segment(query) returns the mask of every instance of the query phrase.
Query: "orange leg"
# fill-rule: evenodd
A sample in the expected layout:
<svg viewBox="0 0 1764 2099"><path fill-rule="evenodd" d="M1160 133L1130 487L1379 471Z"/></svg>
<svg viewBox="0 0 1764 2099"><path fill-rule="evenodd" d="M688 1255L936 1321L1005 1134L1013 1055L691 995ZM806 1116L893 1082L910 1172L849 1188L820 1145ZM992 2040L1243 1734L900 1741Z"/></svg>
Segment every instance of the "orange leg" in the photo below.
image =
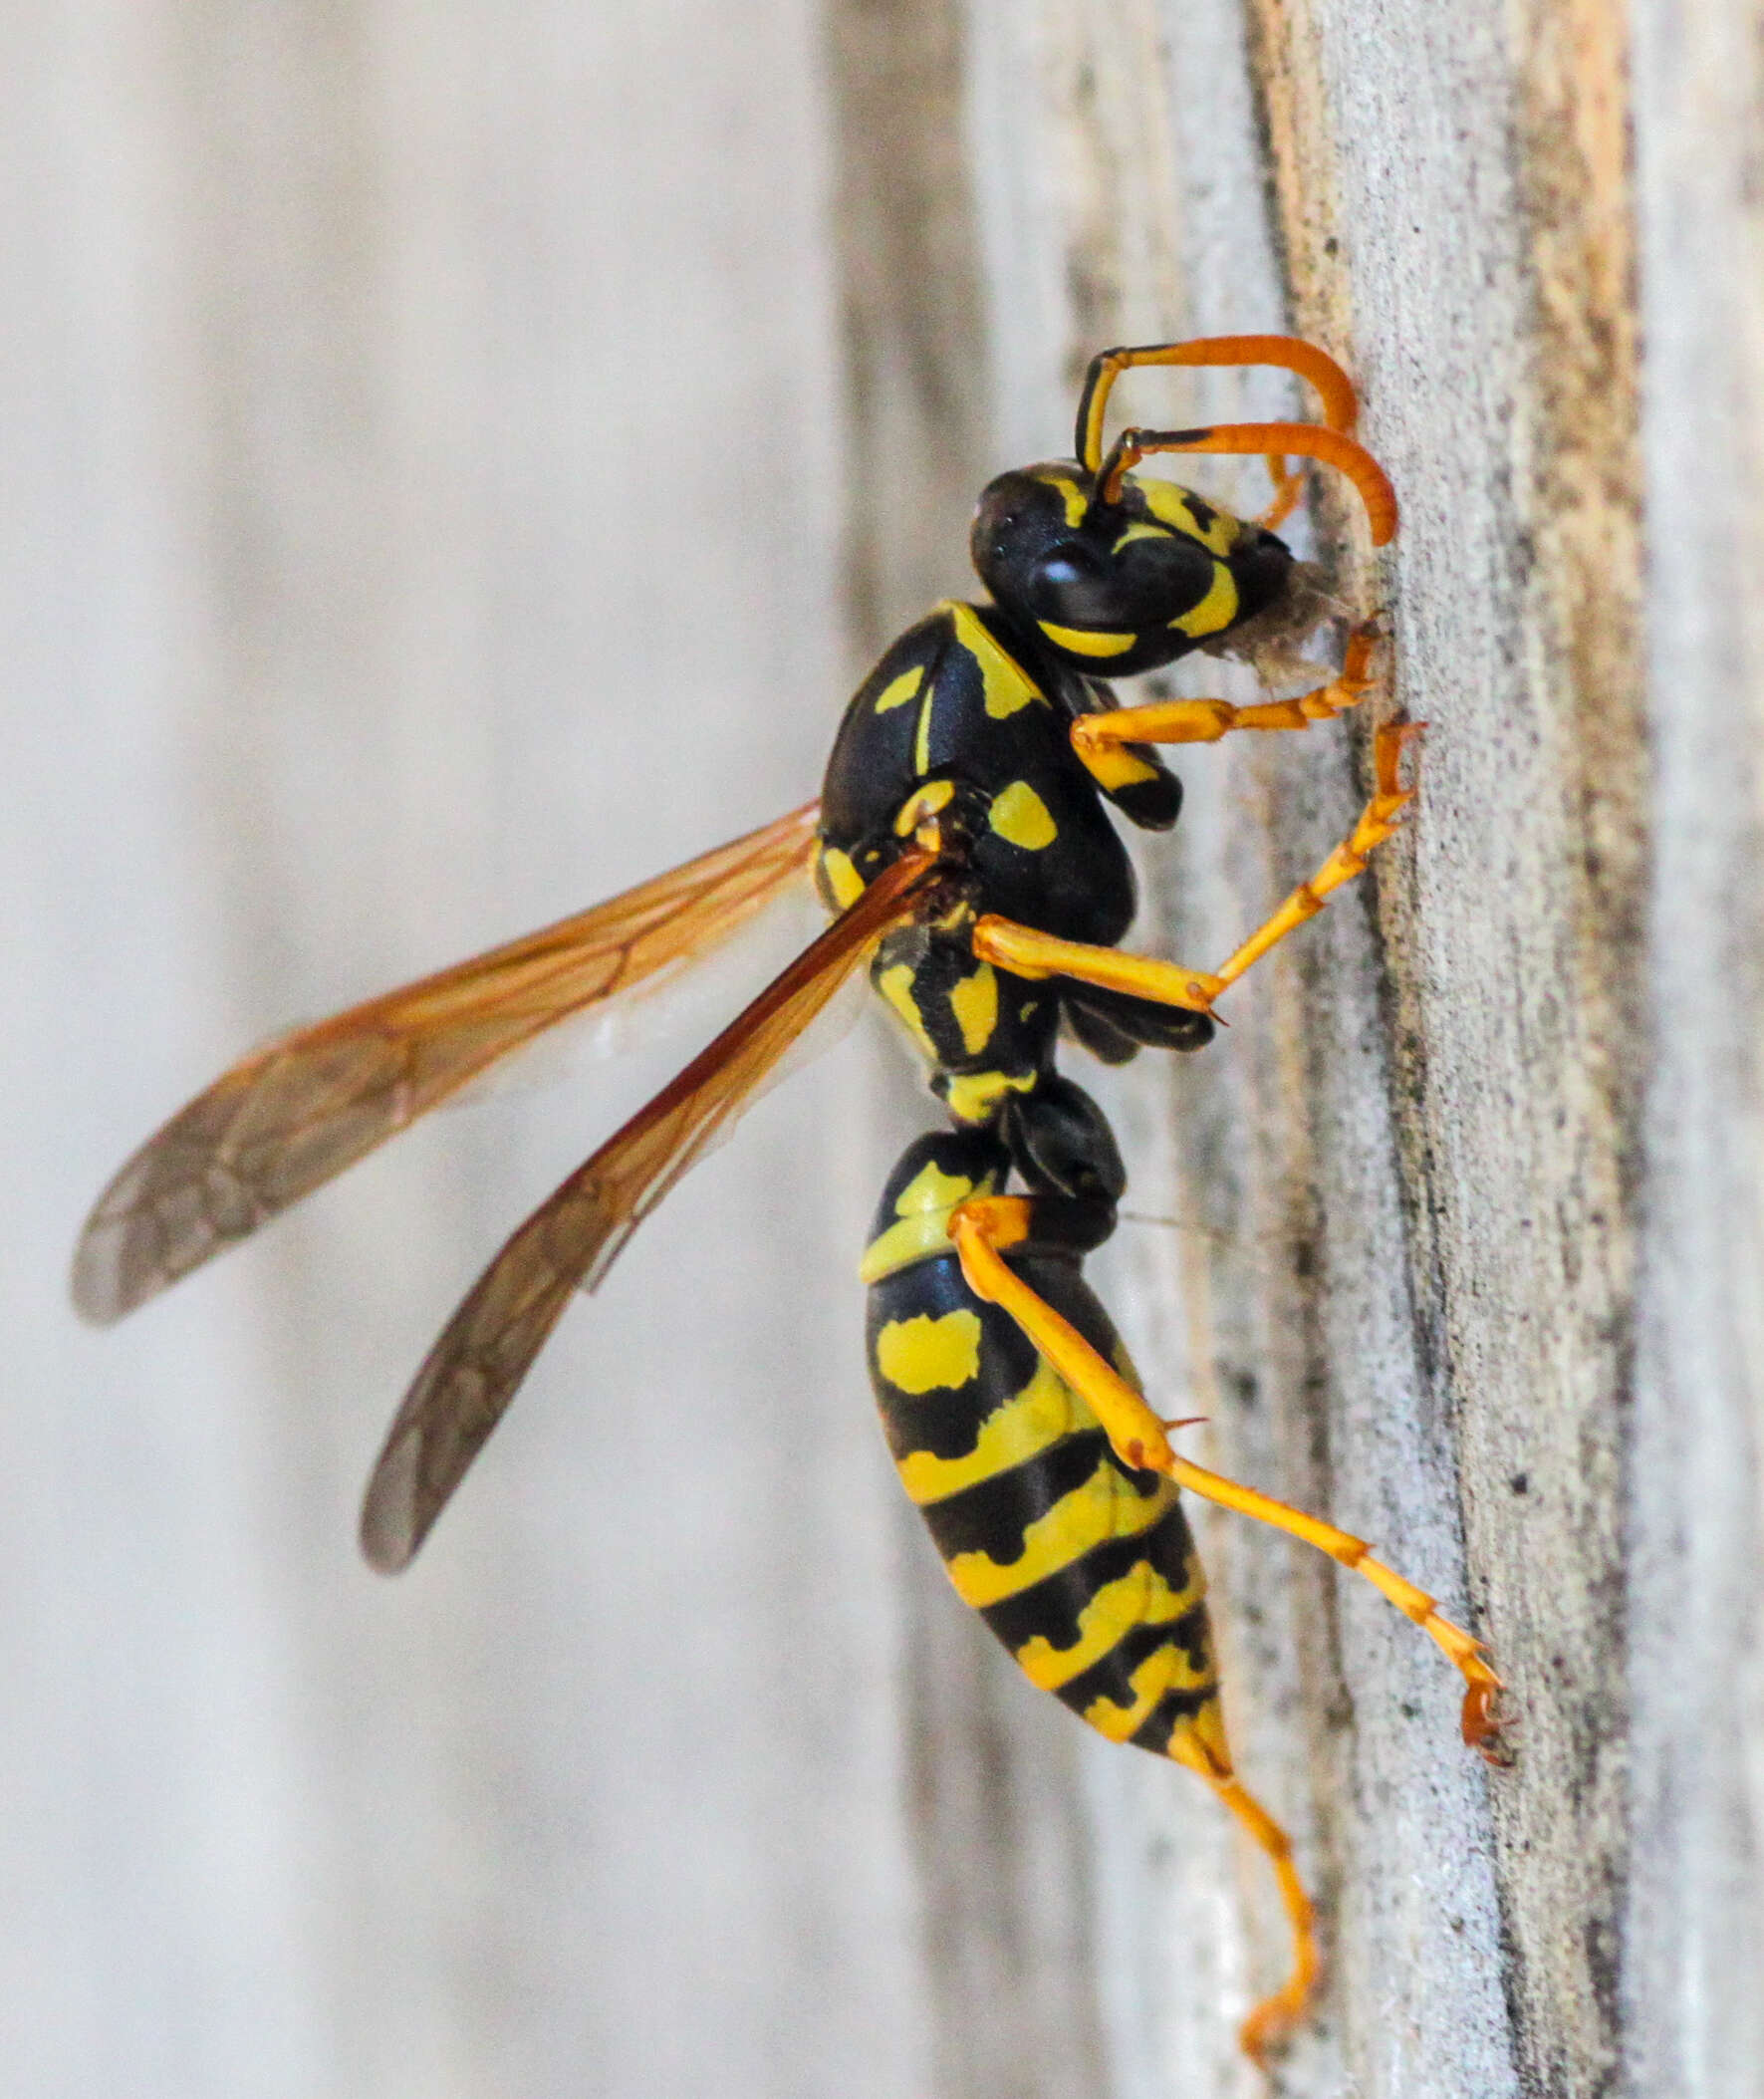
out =
<svg viewBox="0 0 1764 2099"><path fill-rule="evenodd" d="M1173 1736L1168 1753L1202 1778L1265 1854L1274 1872L1294 1943L1293 1970L1281 1988L1254 2006L1240 2030L1240 2043L1246 2055L1263 2067L1270 2052L1283 2041L1303 2016L1321 1970L1312 1906L1294 1863L1291 1842L1283 1828L1236 1777L1214 1707L1212 1728L1198 1724Z"/></svg>
<svg viewBox="0 0 1764 2099"><path fill-rule="evenodd" d="M1268 453L1266 462L1274 487L1274 495L1268 506L1254 521L1268 531L1276 531L1296 507L1303 493L1305 483L1303 475L1290 469L1283 453Z"/></svg>
<svg viewBox="0 0 1764 2099"><path fill-rule="evenodd" d="M1437 1645L1465 1679L1462 1727L1465 1742L1498 1761L1496 1700L1502 1685L1476 1639L1438 1613L1434 1599L1372 1555L1368 1542L1316 1517L1182 1458L1171 1446L1164 1426L1139 1393L1063 1318L1009 1268L1000 1251L1028 1237L1031 1205L1026 1197L1010 1196L974 1199L957 1206L948 1225L969 1288L984 1301L998 1304L1018 1325L1063 1379L1088 1401L1118 1455L1133 1468L1159 1471L1193 1492L1300 1538L1362 1575Z"/></svg>
<svg viewBox="0 0 1764 2099"><path fill-rule="evenodd" d="M1081 715L1072 723L1071 740L1080 759L1094 773L1105 752L1128 743L1161 744L1217 741L1232 730L1306 730L1313 721L1330 721L1361 702L1375 682L1370 673L1373 655L1384 632L1378 617L1354 629L1349 641L1341 673L1320 686L1285 700L1242 706L1211 697L1174 700Z"/></svg>
<svg viewBox="0 0 1764 2099"><path fill-rule="evenodd" d="M1395 817L1415 791L1399 786L1401 747L1426 724L1385 724L1376 733L1374 743L1376 789L1349 838L1212 973L1093 944L1064 940L990 913L975 920L971 942L976 956L1032 981L1062 976L1185 1009L1210 1013L1215 999L1286 935L1320 911L1330 895L1363 872L1372 851L1395 833Z"/></svg>
<svg viewBox="0 0 1764 2099"><path fill-rule="evenodd" d="M1119 499L1122 476L1146 455L1174 453L1298 455L1315 458L1342 471L1354 484L1366 508L1375 546L1386 545L1396 530L1398 504L1386 472L1365 448L1336 428L1287 421L1218 425L1169 431L1130 428L1121 434L1099 474L1096 487L1101 501L1111 504ZM1275 510L1283 517L1292 503L1280 507L1287 494L1283 469Z"/></svg>

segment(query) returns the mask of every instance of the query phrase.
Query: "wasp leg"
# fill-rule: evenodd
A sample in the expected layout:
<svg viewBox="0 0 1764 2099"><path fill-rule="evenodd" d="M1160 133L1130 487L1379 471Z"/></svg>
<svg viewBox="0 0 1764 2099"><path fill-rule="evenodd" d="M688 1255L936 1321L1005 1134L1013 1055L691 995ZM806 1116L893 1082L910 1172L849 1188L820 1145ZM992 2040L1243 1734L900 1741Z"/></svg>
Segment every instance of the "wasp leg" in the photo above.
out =
<svg viewBox="0 0 1764 2099"><path fill-rule="evenodd" d="M1361 1574L1437 1645L1465 1679L1462 1738L1493 1761L1498 1761L1496 1700L1502 1685L1476 1639L1437 1612L1435 1599L1373 1556L1368 1542L1330 1523L1191 1462L1174 1452L1162 1423L1139 1392L1005 1263L1001 1250L1025 1241L1031 1228L1032 1202L1025 1197L992 1197L964 1202L952 1214L949 1227L969 1289L1009 1313L1066 1382L1086 1398L1121 1460L1134 1468L1159 1471L1200 1496L1291 1533Z"/></svg>
<svg viewBox="0 0 1764 2099"><path fill-rule="evenodd" d="M1312 1906L1293 1859L1291 1843L1284 1829L1235 1776L1217 1700L1190 1720L1176 1725L1166 1753L1201 1777L1267 1856L1274 1872L1294 1943L1293 1968L1283 1987L1254 2006L1240 2029L1240 2045L1259 2066L1300 2020L1321 1972Z"/></svg>
<svg viewBox="0 0 1764 2099"><path fill-rule="evenodd" d="M1255 522L1265 530L1275 532L1297 506L1302 496L1305 484L1303 474L1290 469L1284 454L1268 453L1265 460L1274 488L1274 494L1268 506L1256 517Z"/></svg>
<svg viewBox="0 0 1764 2099"><path fill-rule="evenodd" d="M1381 725L1374 737L1375 791L1349 838L1333 852L1314 876L1298 885L1272 916L1222 964L1217 976L1228 986L1282 938L1321 911L1329 896L1365 871L1370 853L1396 833L1396 817L1417 790L1400 785L1400 760L1403 746L1425 728L1424 722Z"/></svg>
<svg viewBox="0 0 1764 2099"><path fill-rule="evenodd" d="M1314 720L1329 721L1360 703L1376 681L1370 674L1372 656L1383 635L1382 619L1376 618L1355 629L1349 641L1341 673L1318 687L1283 700L1244 706L1213 698L1180 699L1078 716L1069 732L1076 754L1094 776L1107 751L1128 743L1162 744L1212 742L1235 730L1306 730Z"/></svg>
<svg viewBox="0 0 1764 2099"><path fill-rule="evenodd" d="M1308 881L1298 885L1285 901L1214 973L1091 944L1064 940L991 914L981 915L972 929L974 955L1031 980L1060 976L1210 1015L1214 999L1285 936L1320 911L1330 895L1364 871L1371 852L1394 834L1396 815L1415 793L1399 784L1400 756L1404 743L1426 724L1386 724L1377 731L1374 744L1377 792L1366 806L1353 832Z"/></svg>
<svg viewBox="0 0 1764 2099"><path fill-rule="evenodd" d="M1290 422L1221 424L1165 432L1134 427L1120 434L1096 480L1097 499L1108 505L1119 501L1123 476L1146 455L1175 453L1301 455L1334 467L1352 481L1366 508L1374 545L1383 546L1393 537L1398 519L1395 494L1385 471L1364 447L1341 431L1327 426ZM1278 482L1285 483L1284 464Z"/></svg>

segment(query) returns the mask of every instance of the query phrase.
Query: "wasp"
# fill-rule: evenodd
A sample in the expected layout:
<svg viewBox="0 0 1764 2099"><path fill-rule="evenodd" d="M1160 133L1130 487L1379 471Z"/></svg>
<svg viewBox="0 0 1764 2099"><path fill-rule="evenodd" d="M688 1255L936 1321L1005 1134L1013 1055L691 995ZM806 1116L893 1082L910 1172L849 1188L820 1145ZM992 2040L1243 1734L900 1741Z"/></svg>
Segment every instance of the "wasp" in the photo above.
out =
<svg viewBox="0 0 1764 2099"><path fill-rule="evenodd" d="M1029 1677L1103 1733L1186 1765L1204 1780L1269 1858L1292 1930L1291 1972L1245 2021L1242 2045L1260 2060L1300 2018L1320 1971L1313 1912L1282 1828L1236 1777L1223 1721L1203 1574L1179 1498L1181 1488L1294 1534L1359 1572L1433 1640L1464 1678L1463 1738L1493 1756L1500 1684L1481 1645L1358 1538L1182 1457L1082 1268L1114 1228L1128 1176L1103 1111L1056 1063L1063 1037L1114 1064L1151 1047L1193 1052L1213 1035L1215 1002L1248 968L1364 869L1415 792L1400 782L1407 723L1373 734L1374 791L1348 838L1212 971L1122 951L1136 907L1132 867L1110 812L1154 832L1176 823L1182 793L1157 748L1333 721L1368 695L1379 623L1352 629L1340 672L1297 696L1241 706L1206 697L1120 706L1108 684L1202 649L1269 661L1336 608L1276 531L1303 488L1293 456L1338 469L1360 495L1377 545L1393 536L1397 504L1386 474L1354 437L1358 397L1338 364L1300 339L1253 335L1109 350L1090 364L1071 457L1002 473L980 495L970 549L987 601L941 604L893 643L848 703L818 801L572 918L273 1041L229 1069L129 1158L95 1206L75 1254L73 1297L86 1318L111 1322L238 1240L564 1019L652 986L727 940L784 888L812 879L832 923L673 1080L603 1145L509 1238L438 1337L394 1418L368 1486L360 1534L369 1560L387 1572L409 1563L576 1292L597 1287L638 1224L742 1112L840 987L861 968L922 1058L948 1124L910 1144L886 1182L863 1259L871 1378L895 1465L954 1583ZM1255 365L1286 368L1315 388L1323 419L1123 432L1104 450L1105 414L1116 380L1136 367ZM1185 453L1265 456L1277 494L1253 522L1138 466L1147 456Z"/></svg>

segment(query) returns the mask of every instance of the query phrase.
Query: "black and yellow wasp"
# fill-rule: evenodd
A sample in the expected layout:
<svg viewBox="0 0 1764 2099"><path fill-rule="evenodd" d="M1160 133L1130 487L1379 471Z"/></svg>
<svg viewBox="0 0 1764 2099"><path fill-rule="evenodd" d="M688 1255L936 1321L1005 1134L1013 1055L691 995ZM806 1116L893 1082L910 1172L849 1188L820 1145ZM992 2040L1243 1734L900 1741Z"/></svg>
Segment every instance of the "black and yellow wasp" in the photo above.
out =
<svg viewBox="0 0 1764 2099"><path fill-rule="evenodd" d="M1436 1642L1465 1678L1464 1738L1492 1744L1498 1682L1479 1645L1352 1536L1180 1457L1081 1267L1113 1229L1127 1175L1102 1111L1055 1063L1063 1034L1116 1063L1147 1045L1192 1051L1211 1037L1213 1001L1261 955L1362 870L1409 797L1397 778L1405 726L1375 733L1376 790L1349 839L1212 972L1120 952L1135 907L1132 871L1106 805L1152 831L1175 823L1181 792L1152 747L1329 721L1367 692L1377 628L1354 630L1341 674L1302 696L1240 707L1203 697L1120 708L1100 680L1158 667L1203 645L1255 657L1314 629L1332 604L1274 531L1300 492L1288 455L1319 459L1351 478L1381 545L1396 525L1388 481L1353 436L1357 398L1333 360L1294 338L1246 337L1109 351L1093 361L1080 405L1075 457L1002 474L980 496L971 550L990 603L941 605L894 643L849 703L818 802L564 922L270 1043L228 1071L134 1154L92 1211L75 1259L74 1299L89 1319L113 1321L289 1205L563 1018L652 983L735 933L778 890L811 874L834 921L726 1030L558 1188L500 1251L431 1349L393 1423L369 1484L361 1533L369 1559L385 1571L407 1564L489 1435L575 1291L596 1287L636 1226L755 1095L783 1055L860 964L922 1055L951 1126L911 1144L887 1182L865 1257L872 1378L896 1466L956 1585L1028 1674L1103 1732L1198 1771L1271 1857L1294 1933L1293 1973L1246 2021L1243 2044L1258 2057L1299 2017L1318 1972L1311 1910L1281 1829L1232 1774L1198 1559L1177 1497L1180 1486L1292 1532L1360 1571ZM1317 388L1325 420L1123 433L1104 455L1104 414L1115 379L1134 366L1257 364L1289 368ZM1134 467L1147 454L1264 454L1277 477L1275 505L1255 523Z"/></svg>

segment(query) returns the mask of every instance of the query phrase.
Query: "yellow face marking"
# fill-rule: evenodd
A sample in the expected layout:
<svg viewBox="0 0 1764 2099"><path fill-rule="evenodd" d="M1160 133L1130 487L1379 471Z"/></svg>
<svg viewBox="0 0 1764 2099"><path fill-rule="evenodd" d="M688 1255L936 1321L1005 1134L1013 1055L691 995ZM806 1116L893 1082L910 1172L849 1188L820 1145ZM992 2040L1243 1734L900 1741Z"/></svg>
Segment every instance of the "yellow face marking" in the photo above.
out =
<svg viewBox="0 0 1764 2099"><path fill-rule="evenodd" d="M931 1504L1025 1462L1078 1429L1088 1426L1088 1409L1045 1360L1041 1358L1028 1386L985 1418L973 1450L960 1458L946 1459L925 1451L914 1451L897 1461L897 1469L909 1496L917 1505Z"/></svg>
<svg viewBox="0 0 1764 2099"><path fill-rule="evenodd" d="M1137 539L1168 539L1173 535L1164 527L1135 520L1125 528L1111 548L1111 554L1119 554L1127 546Z"/></svg>
<svg viewBox="0 0 1764 2099"><path fill-rule="evenodd" d="M1184 1649L1168 1644L1147 1657L1129 1679L1134 1694L1133 1705L1123 1706L1106 1698L1098 1698L1082 1714L1086 1721L1112 1740L1124 1741L1136 1731L1163 1698L1171 1692L1208 1688L1216 1679L1210 1656L1198 1671L1192 1666Z"/></svg>
<svg viewBox="0 0 1764 2099"><path fill-rule="evenodd" d="M1134 647L1137 637L1133 633L1075 630L1043 621L1038 623L1041 630L1054 645L1071 653L1102 658L1124 655Z"/></svg>
<svg viewBox="0 0 1764 2099"><path fill-rule="evenodd" d="M820 866L827 890L839 911L846 911L864 894L866 886L850 857L841 849L824 845L820 850Z"/></svg>
<svg viewBox="0 0 1764 2099"><path fill-rule="evenodd" d="M1071 475L1053 473L1039 477L1044 484L1057 490L1062 497L1067 525L1076 530L1083 526L1088 510L1088 494Z"/></svg>
<svg viewBox="0 0 1764 2099"><path fill-rule="evenodd" d="M884 969L876 980L878 990L902 1022L923 1054L935 1064L937 1056L936 1048L925 1027L912 994L914 972L910 964L902 962Z"/></svg>
<svg viewBox="0 0 1764 2099"><path fill-rule="evenodd" d="M1172 1590L1162 1573L1141 1560L1129 1573L1101 1588L1080 1613L1078 1639L1067 1649L1057 1649L1043 1636L1037 1635L1016 1652L1017 1663L1038 1689L1057 1690L1112 1651L1128 1633L1140 1626L1175 1622L1201 1601L1206 1589L1197 1554L1190 1551L1187 1580L1181 1590Z"/></svg>
<svg viewBox="0 0 1764 2099"><path fill-rule="evenodd" d="M974 973L958 981L948 992L948 1002L958 1026L967 1055L979 1055L993 1035L998 1019L998 988L996 975L990 963L982 962Z"/></svg>
<svg viewBox="0 0 1764 2099"><path fill-rule="evenodd" d="M1202 528L1191 507L1189 493L1173 482L1154 477L1129 475L1127 479L1137 491L1153 516L1182 535L1195 541L1217 557L1229 553L1241 534L1241 522L1225 512L1216 510L1211 523Z"/></svg>
<svg viewBox="0 0 1764 2099"><path fill-rule="evenodd" d="M1044 801L1027 781L1019 780L1011 783L994 798L988 816L990 828L1009 843L1028 851L1040 851L1053 843L1058 834L1057 826Z"/></svg>
<svg viewBox="0 0 1764 2099"><path fill-rule="evenodd" d="M1050 704L1037 685L989 632L970 607L951 601L944 608L950 616L956 638L974 658L981 671L985 710L990 718L1005 719L1031 703Z"/></svg>
<svg viewBox="0 0 1764 2099"><path fill-rule="evenodd" d="M963 1308L938 1318L921 1315L883 1325L877 1337L877 1365L882 1376L902 1392L918 1396L936 1389L959 1389L977 1376L982 1328L978 1314Z"/></svg>
<svg viewBox="0 0 1764 2099"><path fill-rule="evenodd" d="M1196 638L1219 632L1237 618L1239 595L1232 572L1223 562L1215 561L1212 585L1206 595L1195 607L1170 622L1170 628Z"/></svg>
<svg viewBox="0 0 1764 2099"><path fill-rule="evenodd" d="M1090 1478L1025 1528L1023 1555L1003 1567L984 1552L959 1553L946 1563L950 1578L962 1600L979 1609L1018 1593L1065 1568L1105 1540L1141 1534L1159 1520L1176 1496L1175 1486L1164 1480L1148 1497L1141 1498L1113 1463L1103 1458Z"/></svg>
<svg viewBox="0 0 1764 2099"><path fill-rule="evenodd" d="M909 702L917 693L924 674L924 665L916 665L899 674L886 685L875 700L873 710L878 715Z"/></svg>
<svg viewBox="0 0 1764 2099"><path fill-rule="evenodd" d="M1001 1100L1010 1092L1030 1092L1036 1084L1035 1073L1013 1074L993 1071L959 1076L950 1080L943 1097L952 1115L961 1123L979 1124L988 1120Z"/></svg>

